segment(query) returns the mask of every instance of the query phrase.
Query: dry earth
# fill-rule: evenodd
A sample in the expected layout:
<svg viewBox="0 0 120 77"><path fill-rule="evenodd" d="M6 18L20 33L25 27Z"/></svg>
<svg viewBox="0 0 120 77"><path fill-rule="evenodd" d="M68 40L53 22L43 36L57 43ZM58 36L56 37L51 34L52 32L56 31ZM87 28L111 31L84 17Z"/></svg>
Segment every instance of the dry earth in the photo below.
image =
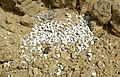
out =
<svg viewBox="0 0 120 77"><path fill-rule="evenodd" d="M47 59L42 58L41 60L36 53L32 55L35 55L36 59L34 62L30 62L26 64L23 61L21 57L20 40L20 38L24 38L26 36L31 32L31 28L33 27L36 22L31 19L31 16L33 16L44 11L49 11L48 6L43 6L47 4L47 2L45 3L46 0L42 0L43 2L40 0L0 0L0 76L3 77L120 77L120 39L119 34L120 30L119 23L119 19L115 18L117 14L120 18L120 11L115 9L115 4L111 4L109 5L109 2L105 3L106 7L100 8L99 7L101 5L96 4L94 6L92 11L93 19L94 17L96 18L91 21L90 22L92 31L99 39L100 40L96 40L94 45L90 46L92 50L92 59L90 62L88 58L89 57L88 53L84 51L79 54L81 55L77 56L71 55L72 54L66 52L62 53L61 52L62 56L58 59L57 59L52 56ZM65 3L61 4L63 3L60 2L61 5L60 5L54 4L55 9L56 7L58 8L54 10L59 14L57 19L55 20L59 20L64 19L64 15L67 11L67 13L76 12L76 13L78 12L74 10L61 8ZM106 9L107 5L111 6L113 5L115 12L117 12L112 15L111 14L111 9L104 13L99 15L102 12L104 12L104 8ZM63 71L60 76L56 74L57 67L62 68L62 66L64 67ZM83 7L81 13L85 13L91 7ZM91 6L96 2L96 0L92 0L92 2L88 5ZM68 57L68 56L73 58L67 60L63 58ZM103 11L96 11L97 10L97 5L100 10L101 9ZM104 2L100 2L103 4L101 7L104 6ZM63 0L55 0L59 2L59 1L65 1ZM115 25L117 22L117 27L112 25ZM106 1L108 0L98 0L101 1ZM110 14L108 16L107 12L108 13ZM101 23L99 25L98 21L99 22ZM113 23L111 26L110 22L111 23ZM100 13L97 13L95 12L99 12ZM116 6L119 7L119 6L120 5ZM112 18L112 19L109 18L113 17Z"/></svg>

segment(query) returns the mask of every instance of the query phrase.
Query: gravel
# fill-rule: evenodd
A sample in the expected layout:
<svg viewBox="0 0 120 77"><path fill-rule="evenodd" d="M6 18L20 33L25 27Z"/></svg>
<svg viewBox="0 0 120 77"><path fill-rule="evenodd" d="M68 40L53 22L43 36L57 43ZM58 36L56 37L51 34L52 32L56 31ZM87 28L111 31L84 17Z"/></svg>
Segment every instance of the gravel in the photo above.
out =
<svg viewBox="0 0 120 77"><path fill-rule="evenodd" d="M93 45L96 38L92 32L90 30L88 26L88 22L84 20L83 15L79 15L72 13L73 14L66 13L65 16L67 17L66 21L62 21L56 20L54 18L56 14L52 12L53 13L49 12L51 13L43 13L37 16L33 17L38 23L33 27L31 32L30 33L27 37L21 38L21 42L20 45L22 56L21 56L23 59L23 63L28 63L32 61L34 62L36 59L36 57L32 54L37 53L38 56L39 54L39 58L43 57L44 59L48 59L51 51L53 53L55 58L60 58L62 52L69 52L67 51L74 53L75 56L77 56L79 55L81 51L86 50L88 51L88 60L92 60L92 50L90 49L90 45ZM56 72L57 75L59 75L63 72L61 71L65 68L61 65L58 65L58 70ZM73 17L77 20L73 22L72 20ZM67 59L71 59L69 58L64 58ZM73 46L73 48L70 47Z"/></svg>

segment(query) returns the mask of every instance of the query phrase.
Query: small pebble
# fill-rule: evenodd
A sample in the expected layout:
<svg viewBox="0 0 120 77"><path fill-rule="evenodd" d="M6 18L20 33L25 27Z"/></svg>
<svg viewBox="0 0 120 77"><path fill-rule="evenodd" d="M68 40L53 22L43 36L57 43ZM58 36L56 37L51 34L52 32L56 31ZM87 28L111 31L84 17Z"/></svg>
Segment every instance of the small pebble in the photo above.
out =
<svg viewBox="0 0 120 77"><path fill-rule="evenodd" d="M1 35L2 38L4 35Z"/></svg>
<svg viewBox="0 0 120 77"><path fill-rule="evenodd" d="M94 77L96 77L96 72L94 71L93 70L92 75Z"/></svg>
<svg viewBox="0 0 120 77"><path fill-rule="evenodd" d="M12 33L8 32L7 34L10 35Z"/></svg>
<svg viewBox="0 0 120 77"><path fill-rule="evenodd" d="M4 39L7 39L7 37L4 37Z"/></svg>
<svg viewBox="0 0 120 77"><path fill-rule="evenodd" d="M9 74L7 77L11 77Z"/></svg>
<svg viewBox="0 0 120 77"><path fill-rule="evenodd" d="M20 48L24 48L24 46L20 46Z"/></svg>
<svg viewBox="0 0 120 77"><path fill-rule="evenodd" d="M29 47L25 47L26 51L28 48Z"/></svg>
<svg viewBox="0 0 120 77"><path fill-rule="evenodd" d="M24 53L24 50L21 50L22 53Z"/></svg>

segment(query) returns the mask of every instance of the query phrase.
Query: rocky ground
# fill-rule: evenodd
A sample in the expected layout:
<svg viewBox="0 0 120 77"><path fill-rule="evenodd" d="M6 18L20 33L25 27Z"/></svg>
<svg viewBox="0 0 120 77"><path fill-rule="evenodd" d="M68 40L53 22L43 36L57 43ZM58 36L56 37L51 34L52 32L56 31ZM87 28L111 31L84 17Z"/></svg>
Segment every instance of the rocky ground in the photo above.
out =
<svg viewBox="0 0 120 77"><path fill-rule="evenodd" d="M120 77L120 10L117 8L120 8L120 4L119 0L0 0L0 76L3 77ZM85 49L80 52L79 55L74 55L74 51L72 51L75 47L74 45L70 47L67 46L63 47L63 52L59 52L59 50L55 50L54 49L55 53L51 53L53 52L53 48L47 49L48 45L43 45L44 51L41 53L46 55L50 54L47 58L43 56L42 56L37 52L29 52L29 50L26 46L25 49L28 49L24 51L21 47L21 38L27 38L35 25L35 24L39 24L42 22L38 21L36 23L35 17L40 15L44 10L45 14L47 12L51 12L52 10L52 14L57 13L56 17L50 14L49 19L52 20L65 21L67 24L69 20L67 21L66 13L69 14L73 13L83 15L81 14L85 14L84 19L87 21L90 28L94 35L98 39L94 40L94 45L91 45ZM32 58L29 54L30 60L27 57L24 61L24 57L28 52L32 54ZM73 16L72 21L72 22L77 20ZM53 47L57 46L56 43ZM60 48L62 47L57 47Z"/></svg>

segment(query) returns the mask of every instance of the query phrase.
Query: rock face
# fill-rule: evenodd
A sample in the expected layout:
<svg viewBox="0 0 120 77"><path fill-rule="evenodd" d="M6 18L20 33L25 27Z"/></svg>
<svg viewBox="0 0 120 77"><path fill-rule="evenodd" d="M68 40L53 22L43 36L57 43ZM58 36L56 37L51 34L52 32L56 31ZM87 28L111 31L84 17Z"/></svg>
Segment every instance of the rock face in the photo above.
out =
<svg viewBox="0 0 120 77"><path fill-rule="evenodd" d="M43 3L39 1L25 0L15 0L14 2L16 3L15 7L20 8L18 9L24 13L24 14L33 15L41 11L42 9L43 11L44 5Z"/></svg>
<svg viewBox="0 0 120 77"><path fill-rule="evenodd" d="M25 15L21 18L20 23L23 25L29 27L33 27L33 22L31 18L27 15Z"/></svg>
<svg viewBox="0 0 120 77"><path fill-rule="evenodd" d="M120 6L120 2L116 0L114 4L113 2L112 9L112 17L111 22L110 22L113 28L112 27L112 31L116 33L117 36L120 36L120 8L119 10Z"/></svg>
<svg viewBox="0 0 120 77"><path fill-rule="evenodd" d="M14 12L19 14L20 15L28 14L29 15L33 15L41 11L42 10L43 10L44 5L41 1L41 0L34 1L32 0L0 0L0 3L2 7L4 10ZM45 8L44 7L44 9L45 9Z"/></svg>
<svg viewBox="0 0 120 77"><path fill-rule="evenodd" d="M91 13L93 17L94 18L101 24L104 26L105 23L106 25L109 21L112 26L112 31L118 36L120 36L120 9L117 8L120 8L120 4L119 0L114 0L116 1L112 0L114 1L104 0L100 0L98 1L93 5L93 9L92 9Z"/></svg>
<svg viewBox="0 0 120 77"><path fill-rule="evenodd" d="M50 0L51 6L52 7L60 7L66 2L63 0Z"/></svg>
<svg viewBox="0 0 120 77"><path fill-rule="evenodd" d="M17 13L21 15L28 14L29 15L33 15L40 12L41 11L45 10L46 8L44 7L50 8L51 10L51 6L53 8L63 8L61 7L65 8L69 8L74 10L77 9L79 11L81 11L83 6L85 3L88 4L88 3L85 2L90 2L89 0L88 1L86 0L8 0L10 1L6 0L0 0L0 5L1 3L2 8L4 8L4 10L5 10ZM86 9L85 7L84 9Z"/></svg>
<svg viewBox="0 0 120 77"><path fill-rule="evenodd" d="M93 7L92 13L94 18L96 18L98 21L99 22L102 24L106 24L109 20L110 22L111 16L111 4L109 0L100 0L96 2Z"/></svg>
<svg viewBox="0 0 120 77"><path fill-rule="evenodd" d="M67 7L73 9L75 9L78 1L79 4L79 0L54 0L50 0L51 7L55 7L58 8L63 7ZM81 1L83 0L80 0Z"/></svg>
<svg viewBox="0 0 120 77"><path fill-rule="evenodd" d="M12 0L0 0L1 8L6 11L16 13L14 14L23 15L25 14L23 12L18 9L20 8L15 7L16 3Z"/></svg>

